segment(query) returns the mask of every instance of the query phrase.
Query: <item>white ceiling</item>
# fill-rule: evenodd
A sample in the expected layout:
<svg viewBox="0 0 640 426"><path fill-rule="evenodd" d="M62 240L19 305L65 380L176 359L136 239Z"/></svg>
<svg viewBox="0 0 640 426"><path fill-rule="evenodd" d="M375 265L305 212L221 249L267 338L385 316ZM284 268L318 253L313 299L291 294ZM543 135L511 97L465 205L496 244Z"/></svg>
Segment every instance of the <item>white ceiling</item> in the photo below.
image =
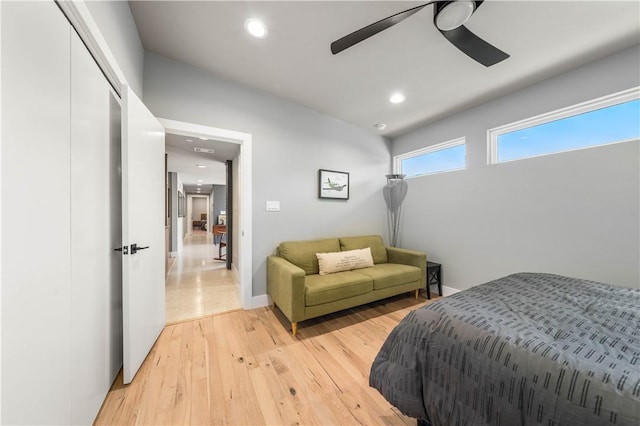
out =
<svg viewBox="0 0 640 426"><path fill-rule="evenodd" d="M166 152L168 153L167 166L169 171L178 172L185 187L185 191L189 193L197 193L197 188L201 189L201 193L206 194L210 193L213 185L226 185L226 160L232 160L239 150L239 145L231 143L213 140L203 140L198 138L178 135L168 133L165 138ZM215 150L213 154L205 153L199 153L194 150L196 147ZM198 165L207 166L204 168L197 167Z"/></svg>
<svg viewBox="0 0 640 426"><path fill-rule="evenodd" d="M447 41L433 26L433 6L429 6L397 25L335 56L328 50L331 42L366 25L424 2L405 1L133 1L129 3L145 50L208 70L224 78L265 91L382 135L393 137L448 115L487 101L640 42L640 1L508 1L486 0L466 25L471 31L512 56L489 69L470 59ZM253 17L260 18L267 24L270 33L264 40L253 39L244 29L244 20ZM408 99L400 105L389 104L388 99L393 91L403 91ZM224 166L219 163L201 173L222 176ZM177 170L189 184L197 172ZM373 126L377 123L386 123L388 127L380 132Z"/></svg>

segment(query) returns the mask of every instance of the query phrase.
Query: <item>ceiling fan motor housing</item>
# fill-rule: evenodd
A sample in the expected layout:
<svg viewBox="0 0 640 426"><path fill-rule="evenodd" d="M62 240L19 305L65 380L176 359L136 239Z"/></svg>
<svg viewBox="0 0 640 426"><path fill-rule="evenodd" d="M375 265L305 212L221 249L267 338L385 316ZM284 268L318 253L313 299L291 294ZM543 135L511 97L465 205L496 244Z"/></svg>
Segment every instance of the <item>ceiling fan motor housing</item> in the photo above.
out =
<svg viewBox="0 0 640 426"><path fill-rule="evenodd" d="M457 28L466 23L484 0L478 0L474 1L468 0L453 0L451 1L436 1L434 5L434 23L437 28L442 31L449 31Z"/></svg>

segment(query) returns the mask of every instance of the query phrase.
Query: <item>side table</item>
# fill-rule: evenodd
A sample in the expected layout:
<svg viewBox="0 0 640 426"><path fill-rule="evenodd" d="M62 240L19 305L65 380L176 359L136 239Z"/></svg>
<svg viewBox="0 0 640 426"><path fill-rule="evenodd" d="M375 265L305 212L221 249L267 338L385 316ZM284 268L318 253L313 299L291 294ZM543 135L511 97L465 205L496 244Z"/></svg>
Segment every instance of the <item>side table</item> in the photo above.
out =
<svg viewBox="0 0 640 426"><path fill-rule="evenodd" d="M426 278L426 287L427 299L431 299L430 292L430 287L437 284L438 288L439 295L442 296L442 283L441 264L433 262L427 261Z"/></svg>

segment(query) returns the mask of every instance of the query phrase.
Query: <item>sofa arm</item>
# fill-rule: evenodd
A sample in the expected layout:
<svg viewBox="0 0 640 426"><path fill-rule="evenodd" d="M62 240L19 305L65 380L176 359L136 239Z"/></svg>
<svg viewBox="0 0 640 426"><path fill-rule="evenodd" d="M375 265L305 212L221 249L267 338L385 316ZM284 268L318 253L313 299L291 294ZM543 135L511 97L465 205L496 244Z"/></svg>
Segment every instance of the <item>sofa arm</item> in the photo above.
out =
<svg viewBox="0 0 640 426"><path fill-rule="evenodd" d="M278 307L292 323L304 320L305 302L305 274L304 270L282 258L277 256L268 256L267 261L267 292Z"/></svg>
<svg viewBox="0 0 640 426"><path fill-rule="evenodd" d="M422 287L426 287L426 253L414 250L392 247L387 247L388 263L393 263L409 265L419 267L422 271L421 275Z"/></svg>

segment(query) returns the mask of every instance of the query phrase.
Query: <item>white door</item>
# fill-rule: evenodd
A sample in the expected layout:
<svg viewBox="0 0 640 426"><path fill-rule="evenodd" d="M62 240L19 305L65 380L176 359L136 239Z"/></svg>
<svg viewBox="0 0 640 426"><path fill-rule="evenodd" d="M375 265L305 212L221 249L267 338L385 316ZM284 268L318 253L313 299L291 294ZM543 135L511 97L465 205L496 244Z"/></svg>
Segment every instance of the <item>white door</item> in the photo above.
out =
<svg viewBox="0 0 640 426"><path fill-rule="evenodd" d="M70 406L73 376L70 360L72 355L71 322L72 301L71 286L71 198L70 153L71 111L70 26L54 2L24 2L0 1L0 85L1 131L0 135L1 225L1 368L1 424L67 424L71 422Z"/></svg>
<svg viewBox="0 0 640 426"><path fill-rule="evenodd" d="M122 208L123 248L129 251L123 254L123 356L124 383L130 383L165 325L164 220L164 128L130 89L124 85L122 94Z"/></svg>

